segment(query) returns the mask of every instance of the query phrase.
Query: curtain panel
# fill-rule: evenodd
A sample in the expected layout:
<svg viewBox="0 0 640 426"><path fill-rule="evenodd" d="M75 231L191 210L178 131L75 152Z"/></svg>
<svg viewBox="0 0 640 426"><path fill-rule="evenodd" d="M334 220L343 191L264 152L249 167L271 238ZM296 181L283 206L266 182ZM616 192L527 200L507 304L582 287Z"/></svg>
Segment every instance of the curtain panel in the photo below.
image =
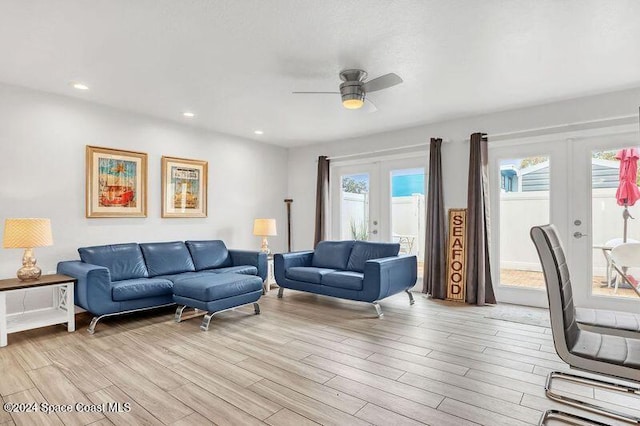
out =
<svg viewBox="0 0 640 426"><path fill-rule="evenodd" d="M428 174L428 185L426 211L426 225L423 286L423 292L428 294L437 299L445 299L447 294L446 287L446 239L445 212L443 198L442 164L441 159L442 138L432 138L430 142L430 148Z"/></svg>
<svg viewBox="0 0 640 426"><path fill-rule="evenodd" d="M330 161L327 156L320 156L318 159L317 176L316 199L315 226L314 247L321 241L328 239L328 220L330 212L329 211L329 169Z"/></svg>
<svg viewBox="0 0 640 426"><path fill-rule="evenodd" d="M479 305L496 303L491 275L490 242L489 182L488 175L488 140L485 133L473 133L470 140L467 216L467 261L466 302Z"/></svg>

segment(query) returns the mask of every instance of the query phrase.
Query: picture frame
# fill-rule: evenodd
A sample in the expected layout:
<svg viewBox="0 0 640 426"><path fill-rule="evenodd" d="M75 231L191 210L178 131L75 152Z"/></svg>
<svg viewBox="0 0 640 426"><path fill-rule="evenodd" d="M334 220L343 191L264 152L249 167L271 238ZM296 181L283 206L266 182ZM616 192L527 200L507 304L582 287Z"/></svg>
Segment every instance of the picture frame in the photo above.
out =
<svg viewBox="0 0 640 426"><path fill-rule="evenodd" d="M147 217L147 153L86 145L86 218L95 218Z"/></svg>
<svg viewBox="0 0 640 426"><path fill-rule="evenodd" d="M203 218L207 216L208 172L208 161L163 156L161 162L162 174L162 210L161 214L163 218Z"/></svg>

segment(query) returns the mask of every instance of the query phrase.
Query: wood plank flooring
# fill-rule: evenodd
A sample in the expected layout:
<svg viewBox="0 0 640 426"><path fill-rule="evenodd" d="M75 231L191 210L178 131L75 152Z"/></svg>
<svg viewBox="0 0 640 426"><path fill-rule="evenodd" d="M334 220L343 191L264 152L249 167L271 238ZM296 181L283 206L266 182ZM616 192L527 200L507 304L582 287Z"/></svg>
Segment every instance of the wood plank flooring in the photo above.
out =
<svg viewBox="0 0 640 426"><path fill-rule="evenodd" d="M129 412L41 413L0 413L0 426L40 424L103 425L115 424L220 425L270 424L274 426L325 425L499 425L512 426L537 424L543 410L559 407L544 396L545 375L552 369L569 370L555 353L549 328L488 318L495 307L479 307L431 300L416 292L416 305L410 306L404 293L381 302L385 317L378 320L371 305L334 299L286 290L282 300L272 291L260 300L262 315L252 315L253 308L242 308L215 316L208 333L199 331L200 316L175 325L171 309L112 319L99 324L95 335L87 335L88 315L78 315L75 334L60 326L9 335L9 346L0 350L0 403L98 404L130 403ZM640 401L577 385L559 383L557 389L583 398L594 399L617 409L640 416ZM579 412L569 407L561 407L569 412Z"/></svg>

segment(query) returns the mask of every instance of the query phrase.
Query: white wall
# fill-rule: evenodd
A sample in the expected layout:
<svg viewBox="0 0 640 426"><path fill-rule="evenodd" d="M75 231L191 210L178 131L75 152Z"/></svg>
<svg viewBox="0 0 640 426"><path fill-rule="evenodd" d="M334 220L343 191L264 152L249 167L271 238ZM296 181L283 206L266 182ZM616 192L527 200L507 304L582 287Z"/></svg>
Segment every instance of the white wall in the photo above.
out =
<svg viewBox="0 0 640 426"><path fill-rule="evenodd" d="M50 217L52 222L54 246L35 249L38 263L44 272L55 270L58 261L78 258L76 249L82 246L135 241L139 242L221 238L232 248L258 249L261 239L252 235L253 219L257 217L276 217L280 235L269 239L274 252L286 249L285 199L287 183L287 149L242 139L113 109L74 99L0 84L0 219L11 217ZM86 144L148 152L148 218L85 219L85 148ZM208 160L209 164L209 180L208 219L161 219L160 214L161 191L160 160L162 155ZM0 248L0 277L13 277L21 262L22 250ZM22 298L12 300L11 310L22 309ZM34 302L26 299L27 309Z"/></svg>
<svg viewBox="0 0 640 426"><path fill-rule="evenodd" d="M355 138L294 148L289 151L288 195L294 200L292 207L292 217L293 249L298 250L310 249L313 245L317 157L321 155L336 156L417 144L428 142L430 137L441 137L452 141L443 145L444 202L446 208L466 207L468 163L468 138L472 132L487 132L491 141L491 134L519 131L542 127L637 114L640 97L640 88L553 103L546 105L518 109L420 126ZM469 93L469 102L473 103L473 93ZM359 112L345 111L346 114Z"/></svg>

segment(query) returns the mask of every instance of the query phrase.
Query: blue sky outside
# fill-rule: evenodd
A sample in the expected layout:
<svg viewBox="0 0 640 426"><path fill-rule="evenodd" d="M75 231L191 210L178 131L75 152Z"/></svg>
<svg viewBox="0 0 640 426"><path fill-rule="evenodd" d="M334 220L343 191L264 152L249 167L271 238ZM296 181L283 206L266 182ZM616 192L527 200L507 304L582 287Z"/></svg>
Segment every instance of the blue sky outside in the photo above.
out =
<svg viewBox="0 0 640 426"><path fill-rule="evenodd" d="M399 170L391 172L391 179L392 197L410 196L413 194L425 194L425 177L423 169L407 169L405 170ZM368 174L357 174L353 175L343 176L348 177L356 182L361 182L365 184L368 192L369 188L369 178Z"/></svg>

